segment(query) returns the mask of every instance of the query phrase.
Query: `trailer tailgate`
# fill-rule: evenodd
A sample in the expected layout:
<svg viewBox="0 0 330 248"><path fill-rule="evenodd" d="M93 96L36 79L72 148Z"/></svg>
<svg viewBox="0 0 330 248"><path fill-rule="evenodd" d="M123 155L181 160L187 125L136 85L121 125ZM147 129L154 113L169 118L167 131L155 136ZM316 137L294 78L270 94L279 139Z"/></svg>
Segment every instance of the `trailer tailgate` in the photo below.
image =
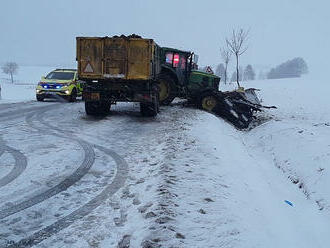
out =
<svg viewBox="0 0 330 248"><path fill-rule="evenodd" d="M154 57L155 43L151 39L127 38L112 38L106 37L102 38L92 37L77 37L77 50L78 72L80 78L101 79L112 79L135 80L148 80L152 78L153 74L152 68Z"/></svg>

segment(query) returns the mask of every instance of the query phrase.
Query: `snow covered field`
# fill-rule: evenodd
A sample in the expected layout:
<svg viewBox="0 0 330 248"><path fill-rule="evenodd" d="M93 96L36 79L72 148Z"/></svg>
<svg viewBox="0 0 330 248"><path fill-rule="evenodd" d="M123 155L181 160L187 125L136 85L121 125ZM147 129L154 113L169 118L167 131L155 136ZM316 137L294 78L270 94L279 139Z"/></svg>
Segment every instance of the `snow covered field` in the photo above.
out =
<svg viewBox="0 0 330 248"><path fill-rule="evenodd" d="M41 77L47 75L50 71L56 69L52 67L28 66L19 66L17 75L14 75L14 84L12 84L10 80L10 76L3 73L1 69L0 74L0 85L1 89L0 96L0 103L10 103L26 101L35 100L35 88Z"/></svg>
<svg viewBox="0 0 330 248"><path fill-rule="evenodd" d="M276 248L280 247L325 248L330 247L330 119L329 86L325 81L307 78L253 81L242 85L262 89L259 93L265 105L276 105L278 109L268 110L259 117L265 121L251 130L239 131L223 120L206 112L182 106L179 102L169 107L162 107L160 115L156 119L141 118L136 104L117 104L110 116L100 119L86 117L83 103L30 102L26 104L1 104L34 99L34 86L14 85L21 90L21 96L5 97L0 103L0 247L83 247L134 247L197 247L261 247ZM40 68L25 81L34 85L45 74L53 68ZM18 83L22 84L25 80L21 76ZM6 83L7 90L13 87Z"/></svg>

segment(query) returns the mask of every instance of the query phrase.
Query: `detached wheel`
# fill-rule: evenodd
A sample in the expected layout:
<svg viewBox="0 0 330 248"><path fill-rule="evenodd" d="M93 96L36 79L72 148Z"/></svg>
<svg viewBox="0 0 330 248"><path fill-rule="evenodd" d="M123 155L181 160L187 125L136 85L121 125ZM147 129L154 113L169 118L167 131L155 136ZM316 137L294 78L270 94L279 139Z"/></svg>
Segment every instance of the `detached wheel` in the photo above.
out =
<svg viewBox="0 0 330 248"><path fill-rule="evenodd" d="M44 101L44 97L39 95L36 95L37 102L38 101Z"/></svg>
<svg viewBox="0 0 330 248"><path fill-rule="evenodd" d="M215 95L211 93L206 93L201 96L199 102L199 107L204 110L211 112L213 111L213 110L216 106L218 101Z"/></svg>
<svg viewBox="0 0 330 248"><path fill-rule="evenodd" d="M168 105L173 101L177 94L176 86L174 80L169 76L165 74L160 74L157 80L159 87L159 101L161 105Z"/></svg>

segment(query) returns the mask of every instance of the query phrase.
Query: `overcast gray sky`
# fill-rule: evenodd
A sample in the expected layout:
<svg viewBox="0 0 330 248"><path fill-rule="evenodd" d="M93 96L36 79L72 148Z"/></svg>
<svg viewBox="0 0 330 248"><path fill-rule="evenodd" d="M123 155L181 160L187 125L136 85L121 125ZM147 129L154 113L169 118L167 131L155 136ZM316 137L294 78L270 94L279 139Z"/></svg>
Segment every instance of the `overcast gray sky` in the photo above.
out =
<svg viewBox="0 0 330 248"><path fill-rule="evenodd" d="M9 61L15 61L22 65L75 65L75 36L107 36L136 33L148 38L153 38L160 46L167 46L194 51L200 55L200 64L217 64L221 61L219 49L224 43L224 38L230 35L232 28L242 27L250 30L249 49L242 57L242 65L250 63L260 68L264 65L272 66L298 56L303 57L309 65L311 71L329 70L330 38L329 1L323 0L204 0L197 1L191 0L82 0L1 0L0 7L0 64Z"/></svg>

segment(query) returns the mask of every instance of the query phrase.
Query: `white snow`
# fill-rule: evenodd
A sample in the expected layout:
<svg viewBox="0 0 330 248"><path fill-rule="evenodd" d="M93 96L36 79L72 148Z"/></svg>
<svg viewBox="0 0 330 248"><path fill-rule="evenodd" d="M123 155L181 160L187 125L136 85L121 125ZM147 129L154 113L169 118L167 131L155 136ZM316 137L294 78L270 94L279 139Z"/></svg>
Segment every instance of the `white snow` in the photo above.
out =
<svg viewBox="0 0 330 248"><path fill-rule="evenodd" d="M260 88L259 94L265 105L276 105L278 109L266 111L258 115L262 123L250 130L239 131L222 119L196 109L184 107L177 102L174 106L161 108L161 114L155 119L140 118L137 105L129 104L119 104L113 108L113 114L103 119L94 119L86 117L82 103L63 103L41 115L45 121L80 139L111 149L125 159L129 168L125 186L85 217L76 221L72 225L37 245L39 247L117 247L118 242L126 236L132 247L141 247L141 243L147 241L154 247L220 247L275 248L279 247L328 248L330 243L330 120L329 85L326 81L308 77L303 78L255 81L241 84L245 87ZM60 133L36 118L32 119L32 124L51 131L46 135L36 132L28 122L22 118L0 124L1 129L0 136L6 144L22 152L28 158L28 165L22 176L0 189L0 211L10 204L34 195L71 174L81 164L83 151L77 142L57 136L51 136L52 132ZM110 183L116 172L115 164L110 155L95 149L95 165L79 182L60 194L28 209L2 220L9 225L0 229L0 239L2 232L8 238L17 241L52 223L75 210L97 195ZM0 75L2 90L2 103L34 100L35 86L41 76L55 68L22 68L14 85L2 81L5 76ZM0 158L0 175L9 173L14 160L6 151ZM220 85L222 89L232 88L236 85ZM35 102L37 106L50 104Z"/></svg>
<svg viewBox="0 0 330 248"><path fill-rule="evenodd" d="M187 188L194 192L184 199L186 212L193 212L197 215L197 208L189 208L189 202L194 205L202 206L202 198L208 195L214 201L204 205L206 213L202 218L186 216L178 221L183 233L188 235L185 247L199 247L207 242L208 247L219 247L219 243L226 247L328 247L330 230L329 225L329 212L320 212L315 202L307 198L299 187L291 182L276 166L272 160L267 160L267 153L256 153L263 148L256 145L258 138L256 129L249 133L244 133L234 130L231 126L223 125L216 117L203 113L201 118L191 133L197 138L198 152L205 157L189 156L195 159L196 175L193 175L194 180L182 180L181 194L186 195ZM299 153L286 155L294 158L299 160ZM279 144L285 151L286 141ZM293 203L293 207L285 203L285 199ZM205 125L209 128L201 130Z"/></svg>
<svg viewBox="0 0 330 248"><path fill-rule="evenodd" d="M192 171L196 173L181 180L178 195L183 195L182 218L178 218L179 225L186 237L184 247L201 247L205 244L210 247L329 247L330 239L329 209L330 187L329 163L330 159L330 105L327 100L330 87L326 82L305 78L295 79L269 80L250 82L242 86L253 87L261 89L260 95L266 105L277 105L279 109L266 111L273 119L247 132L237 131L230 125L207 113L201 113L198 122L194 121L189 136L196 138L197 151L189 156L198 168ZM214 201L204 207L206 212L202 218L198 216L197 208L203 206L201 198L209 194ZM288 205L285 201L293 202L293 206Z"/></svg>

